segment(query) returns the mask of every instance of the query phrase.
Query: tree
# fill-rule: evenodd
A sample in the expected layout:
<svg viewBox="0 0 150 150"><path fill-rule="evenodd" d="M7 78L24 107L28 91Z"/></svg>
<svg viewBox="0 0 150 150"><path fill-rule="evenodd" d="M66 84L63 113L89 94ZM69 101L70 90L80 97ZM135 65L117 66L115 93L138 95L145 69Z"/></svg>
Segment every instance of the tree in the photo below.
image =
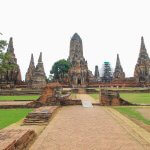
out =
<svg viewBox="0 0 150 150"><path fill-rule="evenodd" d="M16 68L16 65L10 62L11 56L11 54L7 52L4 52L5 49L8 44L7 45L7 41L3 40L0 40L0 76L4 76L5 76L4 79L5 80L9 81L8 80L9 76L9 72ZM0 78L1 79L3 78L0 77ZM1 32L0 34L2 35Z"/></svg>
<svg viewBox="0 0 150 150"><path fill-rule="evenodd" d="M0 73L3 73L5 70L6 64L6 60L8 60L8 53L7 56L4 52L5 47L7 46L7 42L4 40L0 40Z"/></svg>
<svg viewBox="0 0 150 150"><path fill-rule="evenodd" d="M103 67L103 73L102 78L102 82L111 82L112 80L112 70L109 62L104 62Z"/></svg>
<svg viewBox="0 0 150 150"><path fill-rule="evenodd" d="M54 75L53 76L54 80L62 80L67 76L68 72L69 68L70 70L71 64L69 62L64 59L62 59L54 63L54 65L53 65L51 70L50 73Z"/></svg>

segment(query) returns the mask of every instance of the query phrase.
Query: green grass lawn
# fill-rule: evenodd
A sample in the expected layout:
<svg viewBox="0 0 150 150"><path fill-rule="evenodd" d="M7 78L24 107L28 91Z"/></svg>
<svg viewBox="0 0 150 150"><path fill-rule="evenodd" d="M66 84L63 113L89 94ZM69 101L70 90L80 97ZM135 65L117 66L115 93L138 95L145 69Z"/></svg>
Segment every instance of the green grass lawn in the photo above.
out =
<svg viewBox="0 0 150 150"><path fill-rule="evenodd" d="M19 96L0 96L0 100L37 100L39 97L39 95L23 95Z"/></svg>
<svg viewBox="0 0 150 150"><path fill-rule="evenodd" d="M12 124L20 120L25 117L28 113L32 111L32 109L0 109L0 129L1 129L10 125L11 124Z"/></svg>
<svg viewBox="0 0 150 150"><path fill-rule="evenodd" d="M128 101L132 103L141 104L150 104L150 93L120 93L121 98L123 98L123 99Z"/></svg>
<svg viewBox="0 0 150 150"><path fill-rule="evenodd" d="M94 99L99 101L99 94L95 94L97 93L93 94L89 94L93 99L94 97Z"/></svg>
<svg viewBox="0 0 150 150"><path fill-rule="evenodd" d="M136 111L136 108L134 107L135 108L131 107L114 107L114 109L115 109L121 113L128 116L129 118L133 118L143 122L145 124L150 125L150 120L149 120L145 118L144 117L141 113L140 115L140 112Z"/></svg>

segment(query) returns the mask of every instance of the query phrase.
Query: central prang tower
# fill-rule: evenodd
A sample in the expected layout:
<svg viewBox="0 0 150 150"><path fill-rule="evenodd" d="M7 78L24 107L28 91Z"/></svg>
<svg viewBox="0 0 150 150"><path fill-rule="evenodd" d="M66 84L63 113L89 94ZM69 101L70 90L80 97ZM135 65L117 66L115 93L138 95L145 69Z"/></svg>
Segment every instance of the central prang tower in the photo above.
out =
<svg viewBox="0 0 150 150"><path fill-rule="evenodd" d="M71 67L69 71L69 81L72 86L80 87L79 86L85 87L91 79L93 76L92 74L88 69L87 61L85 59L83 55L83 51L82 40L78 34L76 32L71 39L70 44L70 51L68 59L69 63L70 61Z"/></svg>
<svg viewBox="0 0 150 150"><path fill-rule="evenodd" d="M73 61L80 60L85 61L84 57L83 56L83 50L82 41L80 37L76 32L71 39L70 44L70 51L68 60L69 60L71 64Z"/></svg>

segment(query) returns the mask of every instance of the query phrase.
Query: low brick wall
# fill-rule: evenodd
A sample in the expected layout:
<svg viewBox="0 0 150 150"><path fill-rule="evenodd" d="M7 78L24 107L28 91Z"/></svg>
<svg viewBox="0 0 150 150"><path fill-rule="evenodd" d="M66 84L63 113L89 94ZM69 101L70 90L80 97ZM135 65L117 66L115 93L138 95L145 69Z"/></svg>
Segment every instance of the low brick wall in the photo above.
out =
<svg viewBox="0 0 150 150"><path fill-rule="evenodd" d="M121 98L120 97L119 92L118 91L108 90L101 90L101 94L100 105L105 106L114 106L129 105L133 105L133 104L129 102L124 100Z"/></svg>
<svg viewBox="0 0 150 150"><path fill-rule="evenodd" d="M33 130L19 129L11 129L7 130L1 130L0 133L0 149L5 150L25 150L27 147L32 141L35 136L35 132Z"/></svg>

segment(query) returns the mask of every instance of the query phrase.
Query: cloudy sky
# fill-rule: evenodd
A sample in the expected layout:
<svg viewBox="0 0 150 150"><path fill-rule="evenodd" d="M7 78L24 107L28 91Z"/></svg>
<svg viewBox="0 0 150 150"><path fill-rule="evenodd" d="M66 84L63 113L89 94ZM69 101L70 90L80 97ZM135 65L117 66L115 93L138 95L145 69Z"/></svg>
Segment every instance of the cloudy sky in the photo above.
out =
<svg viewBox="0 0 150 150"><path fill-rule="evenodd" d="M69 45L71 36L76 32L80 35L83 41L84 55L88 63L90 70L94 71L94 66L97 65L101 68L104 61L110 61L113 68L115 67L116 58L117 52L120 55L121 63L126 74L126 76L132 76L133 74L135 65L138 57L140 45L140 40L141 36L144 36L146 47L149 54L150 54L150 0L0 0L0 17L1 21L0 26L0 32L4 34L0 38L8 40L12 36L14 40L15 53L21 69L23 80L28 67L31 53L34 53L35 61L36 64L40 52L43 52L43 60L46 73L48 75L51 68L54 62L62 58L67 58L69 54Z"/></svg>

